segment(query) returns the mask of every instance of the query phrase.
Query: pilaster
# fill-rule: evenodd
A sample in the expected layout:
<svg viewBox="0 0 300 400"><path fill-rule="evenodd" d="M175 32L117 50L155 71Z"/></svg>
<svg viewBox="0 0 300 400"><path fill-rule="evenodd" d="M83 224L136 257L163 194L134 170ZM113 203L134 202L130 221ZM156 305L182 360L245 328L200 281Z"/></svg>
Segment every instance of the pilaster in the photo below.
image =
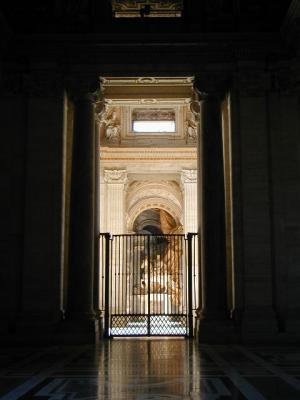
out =
<svg viewBox="0 0 300 400"><path fill-rule="evenodd" d="M192 233L196 233L198 229L197 223L198 219L197 212L197 170L181 170L181 184L183 189L184 199L184 229L185 233L191 232Z"/></svg>
<svg viewBox="0 0 300 400"><path fill-rule="evenodd" d="M114 169L115 170L104 170L104 181L106 184L106 231L112 234L121 234L125 233L125 189L127 181L127 171Z"/></svg>

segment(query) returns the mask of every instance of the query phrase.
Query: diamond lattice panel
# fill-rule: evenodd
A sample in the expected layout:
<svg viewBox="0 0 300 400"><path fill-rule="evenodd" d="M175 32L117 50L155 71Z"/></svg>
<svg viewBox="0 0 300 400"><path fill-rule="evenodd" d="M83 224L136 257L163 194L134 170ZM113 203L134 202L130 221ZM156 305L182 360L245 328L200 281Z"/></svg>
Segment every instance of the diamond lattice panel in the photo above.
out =
<svg viewBox="0 0 300 400"><path fill-rule="evenodd" d="M151 315L150 318L150 335L165 335L169 336L174 335L187 335L187 320L185 315Z"/></svg>
<svg viewBox="0 0 300 400"><path fill-rule="evenodd" d="M147 335L148 331L147 316L141 315L115 315L111 317L111 326L110 335L115 336L128 336L143 335Z"/></svg>

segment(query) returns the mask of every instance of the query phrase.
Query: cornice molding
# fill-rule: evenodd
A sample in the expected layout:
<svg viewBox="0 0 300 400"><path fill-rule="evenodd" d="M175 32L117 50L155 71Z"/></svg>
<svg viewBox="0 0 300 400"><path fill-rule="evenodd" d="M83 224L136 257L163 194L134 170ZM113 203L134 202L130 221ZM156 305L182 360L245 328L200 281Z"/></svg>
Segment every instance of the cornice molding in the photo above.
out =
<svg viewBox="0 0 300 400"><path fill-rule="evenodd" d="M197 147L183 148L138 148L140 147L132 148L126 148L100 147L100 159L104 161L115 160L136 160L140 161L161 160L197 160Z"/></svg>
<svg viewBox="0 0 300 400"><path fill-rule="evenodd" d="M187 86L192 86L194 77L188 77L148 77L143 77L100 77L101 84L104 89L107 86L139 86L137 87L144 86Z"/></svg>

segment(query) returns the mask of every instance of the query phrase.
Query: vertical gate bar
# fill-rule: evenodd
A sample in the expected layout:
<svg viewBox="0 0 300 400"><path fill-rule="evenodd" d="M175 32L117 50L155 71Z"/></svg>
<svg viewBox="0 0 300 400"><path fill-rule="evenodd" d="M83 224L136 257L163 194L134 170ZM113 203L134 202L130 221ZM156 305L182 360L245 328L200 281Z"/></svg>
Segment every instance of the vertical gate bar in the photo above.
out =
<svg viewBox="0 0 300 400"><path fill-rule="evenodd" d="M161 244L161 239L162 239L159 235L157 242L157 254L159 254L158 261L159 261L159 265L157 265L156 270L159 275L156 279L158 281L159 279L159 284L160 290L159 288L160 294L160 299L162 299L162 295L163 293L161 280L162 270L162 263ZM159 314L162 314L162 300L160 301ZM165 296L163 296L163 305L164 307Z"/></svg>
<svg viewBox="0 0 300 400"><path fill-rule="evenodd" d="M104 234L105 240L105 312L104 331L104 335L105 337L109 337L109 328L110 306L110 286L109 281L110 271L110 236L109 232Z"/></svg>
<svg viewBox="0 0 300 400"><path fill-rule="evenodd" d="M188 263L187 253L187 239L185 236L183 240L184 246L184 258L183 262L184 262L183 268L184 278L184 288L185 292L184 296L185 302L183 313L187 314L188 300L187 281L187 267L186 267Z"/></svg>
<svg viewBox="0 0 300 400"><path fill-rule="evenodd" d="M114 289L114 294L113 292L114 298L114 314L116 314L117 308L117 289L116 266L116 254L117 242L117 238L114 234L113 236L112 251L112 259L111 257L112 263L112 267L114 272L114 276L113 278L114 282L112 286L112 289Z"/></svg>
<svg viewBox="0 0 300 400"><path fill-rule="evenodd" d="M192 299L192 245L193 235L192 233L188 233L187 237L188 241L188 266L187 264L188 272L188 318L189 324L188 322L189 330L189 337L193 337L193 320Z"/></svg>
<svg viewBox="0 0 300 400"><path fill-rule="evenodd" d="M134 314L142 313L142 305L141 301L142 297L141 282L141 245L143 237L144 236L137 236L137 266L136 270L137 274L137 278L136 280L138 283L138 289L137 294L138 292L138 297L135 301L135 309Z"/></svg>
<svg viewBox="0 0 300 400"><path fill-rule="evenodd" d="M196 247L195 245L196 237L194 234L193 239L193 245L192 243L193 249L193 309L196 309L196 289L195 291L196 283L196 256L195 251Z"/></svg>
<svg viewBox="0 0 300 400"><path fill-rule="evenodd" d="M125 262L125 272L124 276L125 292L125 314L127 314L127 308L128 310L127 303L127 286L128 282L127 275L127 246L128 238L126 235L125 240L125 245L123 249L124 256Z"/></svg>
<svg viewBox="0 0 300 400"><path fill-rule="evenodd" d="M105 270L106 250L104 246L105 242L105 236L101 235L101 241L102 255L101 259L102 261L102 279L101 283L102 295L102 311L106 312L105 311Z"/></svg>
<svg viewBox="0 0 300 400"><path fill-rule="evenodd" d="M148 326L147 328L148 332L148 336L150 336L150 281L150 272L151 274L150 265L150 235L147 235L147 245L148 263L148 280L147 284L148 288Z"/></svg>
<svg viewBox="0 0 300 400"><path fill-rule="evenodd" d="M199 301L200 293L199 291L198 295L196 291L199 286L197 283L199 280L199 268L198 249L198 234L195 234L193 239L194 259L193 261L194 265L194 280L193 284L194 286L193 290L194 294L194 304L193 309L196 310L199 306Z"/></svg>
<svg viewBox="0 0 300 400"><path fill-rule="evenodd" d="M136 270L137 274L137 278L136 280L138 283L138 288L137 292L139 297L134 301L134 314L138 314L138 310L141 315L142 311L142 305L141 301L142 295L141 285L142 281L141 276L141 242L143 237L141 236L137 236L137 248L136 246L137 254L137 266ZM139 300L139 304L138 306L138 301L136 300Z"/></svg>
<svg viewBox="0 0 300 400"><path fill-rule="evenodd" d="M129 240L129 311L130 315L132 311L131 308L132 308L131 301L133 297L133 293L134 289L133 286L130 285L134 285L134 271L133 264L134 266L133 258L132 239L132 235L130 235Z"/></svg>
<svg viewBox="0 0 300 400"><path fill-rule="evenodd" d="M183 294L184 296L183 289L184 291L183 282L183 276L182 272L183 268L182 261L183 250L183 246L182 235L181 237L180 235L178 240L180 245L179 260L179 268L178 275L179 282L178 280L179 290L178 288L180 295L180 300L178 313L181 314L183 313Z"/></svg>
<svg viewBox="0 0 300 400"><path fill-rule="evenodd" d="M180 290L181 276L181 267L182 261L181 257L182 251L182 247L181 236L177 235L177 240L176 242L178 246L177 253L177 281L178 289L177 287L178 292L177 309L177 313L180 314L180 298L182 295L182 290Z"/></svg>
<svg viewBox="0 0 300 400"><path fill-rule="evenodd" d="M170 310L172 301L172 297L171 276L172 278L171 272L172 272L170 267L171 261L170 263L171 245L171 238L169 234L167 238L168 239L167 246L167 263L168 269L167 282L169 294L169 298L167 310L167 313L170 314Z"/></svg>
<svg viewBox="0 0 300 400"><path fill-rule="evenodd" d="M121 265L120 267L121 261L120 247L121 243L121 236L118 236L118 273L117 277L118 283L118 314L121 314L120 309L120 301L122 294L121 278L120 275Z"/></svg>
<svg viewBox="0 0 300 400"><path fill-rule="evenodd" d="M174 291L174 287L175 287L176 283L176 265L175 246L175 235L172 235L171 237L172 243L172 247L171 245L172 250L171 254L173 255L171 260L172 268L172 292L173 290L171 309L171 313L173 316L174 312L174 308L176 311L176 301L174 301L175 299L176 291L176 287L175 290L175 294ZM174 284L175 281L175 285Z"/></svg>
<svg viewBox="0 0 300 400"><path fill-rule="evenodd" d="M99 309L99 292L100 286L99 282L100 278L100 259L99 255L100 251L100 236L98 235L94 245L94 258L95 256L94 263L93 286L93 307L98 319L100 314Z"/></svg>

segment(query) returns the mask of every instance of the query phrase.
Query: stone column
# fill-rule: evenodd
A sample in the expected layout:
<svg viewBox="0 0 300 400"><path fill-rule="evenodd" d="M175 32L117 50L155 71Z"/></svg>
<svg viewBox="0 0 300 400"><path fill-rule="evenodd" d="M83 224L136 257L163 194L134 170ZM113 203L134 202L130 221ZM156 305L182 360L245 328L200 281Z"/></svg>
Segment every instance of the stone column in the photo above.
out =
<svg viewBox="0 0 300 400"><path fill-rule="evenodd" d="M75 92L74 101L74 130L71 185L70 224L69 270L67 313L67 321L71 321L73 328L75 322L76 330L73 329L72 335L76 337L76 334L82 335L82 341L91 341L94 339L95 315L93 304L94 249L95 234L94 230L95 218L95 203L94 199L95 193L95 115L94 104L95 96L80 90Z"/></svg>
<svg viewBox="0 0 300 400"><path fill-rule="evenodd" d="M185 233L191 232L196 234L198 226L197 221L198 220L197 215L197 170L182 170L181 175L181 181L184 193L184 229Z"/></svg>
<svg viewBox="0 0 300 400"><path fill-rule="evenodd" d="M125 233L125 187L127 180L127 170L104 170L104 180L106 184L106 231L112 234L121 234Z"/></svg>
<svg viewBox="0 0 300 400"><path fill-rule="evenodd" d="M195 98L191 105L199 124L198 145L198 165L200 178L198 187L199 201L201 208L201 221L199 220L201 224L201 233L202 297L202 308L198 312L197 328L200 341L224 342L230 340L231 335L228 322L226 292L226 257L225 212L223 153L220 98L216 95L201 92L196 88Z"/></svg>

